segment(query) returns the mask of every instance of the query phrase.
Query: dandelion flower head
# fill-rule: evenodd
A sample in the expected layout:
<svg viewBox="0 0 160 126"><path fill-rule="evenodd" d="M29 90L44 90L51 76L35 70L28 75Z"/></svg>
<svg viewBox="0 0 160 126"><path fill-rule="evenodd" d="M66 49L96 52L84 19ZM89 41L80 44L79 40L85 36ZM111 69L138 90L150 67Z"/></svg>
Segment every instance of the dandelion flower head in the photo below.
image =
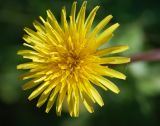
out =
<svg viewBox="0 0 160 126"><path fill-rule="evenodd" d="M115 54L127 50L129 46L115 46L102 49L100 47L111 39L114 31L118 28L119 24L115 23L108 28L103 30L112 18L112 15L107 16L99 23L92 29L91 28L99 6L96 6L90 13L86 18L86 6L88 2L84 1L78 13L76 15L76 2L73 2L69 18L67 22L66 9L62 7L61 16L61 23L58 23L55 17L50 10L47 10L47 16L46 20L40 16L40 21L34 21L33 23L35 30L27 28L24 29L26 33L23 38L26 41L22 44L30 48L18 51L18 54L24 56L22 57L31 60L26 63L21 64L17 66L17 69L21 69L28 70L26 74L21 75L22 80L30 79L27 83L23 85L23 89L26 90L34 88L34 90L27 99L31 100L39 96L37 107L41 107L46 102L46 113L48 113L55 103L57 115L61 115L62 110L64 101L67 103L70 116L75 117L79 116L79 106L82 102L85 107L90 113L94 112L93 103L97 103L101 106L103 106L104 102L95 87L98 86L106 90L110 90L115 93L119 93L118 87L112 82L107 78L113 78L124 79L127 77L125 75L109 67L110 64L119 64L128 63L130 60L130 58L117 56L110 56L110 54Z"/></svg>

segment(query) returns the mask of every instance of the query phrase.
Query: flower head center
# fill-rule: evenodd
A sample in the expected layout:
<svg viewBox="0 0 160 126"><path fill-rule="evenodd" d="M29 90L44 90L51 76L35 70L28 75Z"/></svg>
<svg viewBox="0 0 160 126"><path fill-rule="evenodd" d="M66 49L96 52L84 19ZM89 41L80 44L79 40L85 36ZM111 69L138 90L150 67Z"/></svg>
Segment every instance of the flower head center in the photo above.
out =
<svg viewBox="0 0 160 126"><path fill-rule="evenodd" d="M80 69L83 62L82 58L78 55L77 55L74 53L68 53L65 55L64 56L61 61L61 62L58 63L59 68L63 70L66 70L72 72L76 70Z"/></svg>

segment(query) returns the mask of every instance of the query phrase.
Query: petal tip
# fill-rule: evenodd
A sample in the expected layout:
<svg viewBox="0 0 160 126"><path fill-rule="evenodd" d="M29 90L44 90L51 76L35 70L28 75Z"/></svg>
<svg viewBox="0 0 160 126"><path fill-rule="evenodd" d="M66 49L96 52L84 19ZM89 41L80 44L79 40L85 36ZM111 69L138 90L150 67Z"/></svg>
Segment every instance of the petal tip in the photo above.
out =
<svg viewBox="0 0 160 126"><path fill-rule="evenodd" d="M119 23L116 23L115 26L116 27L118 28L120 25Z"/></svg>
<svg viewBox="0 0 160 126"><path fill-rule="evenodd" d="M111 15L108 15L109 18L113 18L113 15L109 14Z"/></svg>
<svg viewBox="0 0 160 126"><path fill-rule="evenodd" d="M49 113L49 110L48 107L45 111L45 113Z"/></svg>
<svg viewBox="0 0 160 126"><path fill-rule="evenodd" d="M29 102L30 101L33 99L33 95L31 94L28 98Z"/></svg>
<svg viewBox="0 0 160 126"><path fill-rule="evenodd" d="M21 88L23 89L21 90L27 90L27 89L24 84Z"/></svg>
<svg viewBox="0 0 160 126"><path fill-rule="evenodd" d="M120 90L118 88L117 91L114 92L117 94L121 93L120 92Z"/></svg>
<svg viewBox="0 0 160 126"><path fill-rule="evenodd" d="M16 69L21 69L21 64L20 64L16 66Z"/></svg>

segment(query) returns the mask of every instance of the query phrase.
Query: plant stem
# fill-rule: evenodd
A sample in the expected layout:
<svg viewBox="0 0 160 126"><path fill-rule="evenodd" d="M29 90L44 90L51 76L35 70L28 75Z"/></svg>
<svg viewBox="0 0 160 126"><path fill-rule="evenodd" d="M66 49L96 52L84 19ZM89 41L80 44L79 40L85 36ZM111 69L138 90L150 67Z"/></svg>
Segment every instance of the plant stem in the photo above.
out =
<svg viewBox="0 0 160 126"><path fill-rule="evenodd" d="M155 49L157 50L154 50L147 52L142 53L134 55L135 56L131 56L131 64L133 62L146 61L160 61L160 49Z"/></svg>

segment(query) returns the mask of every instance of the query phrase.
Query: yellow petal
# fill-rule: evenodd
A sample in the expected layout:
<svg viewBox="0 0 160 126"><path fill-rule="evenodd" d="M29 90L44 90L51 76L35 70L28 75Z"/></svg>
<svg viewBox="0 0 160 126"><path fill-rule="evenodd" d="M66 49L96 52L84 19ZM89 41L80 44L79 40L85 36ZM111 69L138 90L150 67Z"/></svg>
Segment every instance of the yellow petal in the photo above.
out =
<svg viewBox="0 0 160 126"><path fill-rule="evenodd" d="M83 92L80 93L82 93L83 101L83 102L85 106L88 111L88 112L93 113L94 111L92 104L92 102L88 96Z"/></svg>
<svg viewBox="0 0 160 126"><path fill-rule="evenodd" d="M85 95L86 93L88 97L95 103L95 100L90 90L90 88L89 84L88 84L86 79L82 81L83 82L78 85L79 87L80 89L81 87L81 91L84 92L85 92Z"/></svg>
<svg viewBox="0 0 160 126"><path fill-rule="evenodd" d="M91 78L90 77L90 81L97 86L98 86L105 90L105 91L109 90L98 81Z"/></svg>
<svg viewBox="0 0 160 126"><path fill-rule="evenodd" d="M72 89L70 81L67 81L66 79L67 85L67 89L68 87L67 92L67 101L69 105L71 97Z"/></svg>
<svg viewBox="0 0 160 126"><path fill-rule="evenodd" d="M29 28L25 27L24 30L28 35L37 40L40 40L38 35L37 32L36 32Z"/></svg>
<svg viewBox="0 0 160 126"><path fill-rule="evenodd" d="M113 31L115 31L119 26L119 24L117 23L111 26L98 36L96 40L96 44L94 44L98 47L97 48L102 45L110 39L112 35Z"/></svg>
<svg viewBox="0 0 160 126"><path fill-rule="evenodd" d="M45 75L33 81L36 83L43 81L45 78L46 80L46 76Z"/></svg>
<svg viewBox="0 0 160 126"><path fill-rule="evenodd" d="M115 47L111 47L104 49L98 50L95 54L98 56L104 56L109 54L113 54L121 52L128 50L129 47L127 46L113 46Z"/></svg>
<svg viewBox="0 0 160 126"><path fill-rule="evenodd" d="M75 0L72 5L71 14L69 15L71 15L73 19L73 23L75 23L76 8L77 2Z"/></svg>
<svg viewBox="0 0 160 126"><path fill-rule="evenodd" d="M84 29L85 16L86 6L87 2L86 1L82 2L85 4L82 4L82 6L78 14L76 22L77 24L77 29L79 32L79 34L82 34L82 32Z"/></svg>
<svg viewBox="0 0 160 126"><path fill-rule="evenodd" d="M68 107L70 108L68 108L70 116L73 117L74 115L74 108L73 110L74 106L74 101L76 100L72 98L73 94L72 96L73 93L71 93L70 97L71 97L69 102L68 103Z"/></svg>
<svg viewBox="0 0 160 126"><path fill-rule="evenodd" d="M61 20L62 26L65 32L68 33L68 24L66 18L66 11L65 6L62 10L61 15Z"/></svg>
<svg viewBox="0 0 160 126"><path fill-rule="evenodd" d="M28 72L24 74L20 75L20 79L24 80L32 78L34 78L38 79L45 75L45 72L47 71L43 71L39 72Z"/></svg>
<svg viewBox="0 0 160 126"><path fill-rule="evenodd" d="M101 31L105 26L106 25L107 25L110 20L111 20L113 16L112 15L108 15L110 16L105 17L94 29L90 35L91 39L93 37Z"/></svg>
<svg viewBox="0 0 160 126"><path fill-rule="evenodd" d="M50 82L46 81L48 82L45 82L38 87L38 88L34 90L28 98L30 100L31 100L35 98L44 91L45 87L46 88Z"/></svg>
<svg viewBox="0 0 160 126"><path fill-rule="evenodd" d="M101 76L95 76L93 75L94 78L105 86L112 91L118 94L120 91L116 85L107 79Z"/></svg>
<svg viewBox="0 0 160 126"><path fill-rule="evenodd" d="M75 117L78 117L79 113L79 94L77 86L75 84L75 88L73 89L76 89L72 92L72 96L73 102L72 100L73 107L72 110L73 108L73 113L71 114Z"/></svg>
<svg viewBox="0 0 160 126"><path fill-rule="evenodd" d="M23 46L26 46L35 50L40 53L44 54L45 55L49 54L48 49L47 51L46 47L43 46L43 50L42 47L34 46L31 45L26 43L23 43Z"/></svg>
<svg viewBox="0 0 160 126"><path fill-rule="evenodd" d="M86 31L87 34L91 29L92 24L94 20L96 13L99 8L99 6L96 6L90 13L87 19L86 20L85 25L86 29L85 27Z"/></svg>
<svg viewBox="0 0 160 126"><path fill-rule="evenodd" d="M55 17L52 13L51 10L47 10L48 20L48 21L59 34L63 35L64 34L59 24L58 23L58 22Z"/></svg>
<svg viewBox="0 0 160 126"><path fill-rule="evenodd" d="M35 20L33 23L33 24L37 31L38 31L44 34L45 32L45 28L42 24Z"/></svg>
<svg viewBox="0 0 160 126"><path fill-rule="evenodd" d="M53 87L54 89L57 85L58 83L59 85L60 81L58 78L57 80L53 81L44 92L45 95L49 93L49 92L53 90Z"/></svg>
<svg viewBox="0 0 160 126"><path fill-rule="evenodd" d="M86 81L86 82L88 86L87 88L91 91L91 93L96 101L100 106L103 106L104 104L102 99L100 95L97 91L90 83L91 82Z"/></svg>
<svg viewBox="0 0 160 126"><path fill-rule="evenodd" d="M20 50L16 53L19 55L39 55L36 51L28 50Z"/></svg>
<svg viewBox="0 0 160 126"><path fill-rule="evenodd" d="M63 41L62 37L61 37L57 31L47 22L45 24L46 29L48 33L47 35L49 34L53 37L54 43L55 41L58 45L58 43L62 43Z"/></svg>
<svg viewBox="0 0 160 126"><path fill-rule="evenodd" d="M43 25L46 21L42 18L44 17L39 16L39 19L42 21Z"/></svg>
<svg viewBox="0 0 160 126"><path fill-rule="evenodd" d="M18 65L17 64L17 69L30 69L34 68L38 66L38 64L31 62L27 62L29 63L25 63Z"/></svg>
<svg viewBox="0 0 160 126"><path fill-rule="evenodd" d="M61 115L62 105L62 104L66 95L66 88L63 88L63 92L62 90L61 93L59 93L56 105L56 112L59 117Z"/></svg>
<svg viewBox="0 0 160 126"><path fill-rule="evenodd" d="M39 107L41 107L47 100L50 93L49 91L46 95L44 92L43 92L38 101L36 106Z"/></svg>
<svg viewBox="0 0 160 126"><path fill-rule="evenodd" d="M34 49L35 49L36 46L37 47L41 48L41 51L43 47L43 50L49 50L48 45L47 47L45 41L46 41L44 37L40 37L37 32L37 37L30 36L26 35L23 36L23 38L28 44L33 46L33 47L29 46L30 47ZM26 46L27 46L27 45L26 44Z"/></svg>
<svg viewBox="0 0 160 126"><path fill-rule="evenodd" d="M106 74L112 76L110 77L114 77L125 80L126 78L126 76L122 73L112 69L108 68L106 68L105 72Z"/></svg>
<svg viewBox="0 0 160 126"><path fill-rule="evenodd" d="M85 75L80 75L83 77L81 78L89 79L89 81L90 81L94 84L100 87L106 91L108 89L100 83L98 83L100 82L91 77L92 74L87 73L83 68L82 71L83 69L83 74ZM93 99L93 101L94 101L94 100Z"/></svg>
<svg viewBox="0 0 160 126"><path fill-rule="evenodd" d="M68 99L70 99L68 102L69 112L71 117L78 117L79 115L79 94L78 89L75 84L74 87L72 84L73 87L71 88L75 87L74 88L72 91L70 97L72 97Z"/></svg>
<svg viewBox="0 0 160 126"><path fill-rule="evenodd" d="M123 73L122 73L107 67L103 66L93 65L93 68L96 68L92 71L96 71L98 75L109 76L109 77L113 77L121 79L124 79L125 81L126 77Z"/></svg>
<svg viewBox="0 0 160 126"><path fill-rule="evenodd" d="M52 92L48 101L47 106L45 112L48 113L52 107L56 99L56 97L60 89L60 86L56 86L56 87Z"/></svg>
<svg viewBox="0 0 160 126"><path fill-rule="evenodd" d="M27 90L32 88L38 85L39 84L41 83L39 82L33 82L37 79L33 79L35 80L32 80L26 83L22 86L23 90Z"/></svg>
<svg viewBox="0 0 160 126"><path fill-rule="evenodd" d="M84 20L84 18L82 13L84 13L86 12L83 10L86 10L87 1L84 1L82 4L79 12L76 19L76 23L78 24L78 23L81 19L82 17L83 19L81 20ZM84 12L83 12L83 11L84 11Z"/></svg>
<svg viewBox="0 0 160 126"><path fill-rule="evenodd" d="M105 58L101 58L99 62L101 64L122 64L130 62L130 58L124 57L109 57Z"/></svg>

